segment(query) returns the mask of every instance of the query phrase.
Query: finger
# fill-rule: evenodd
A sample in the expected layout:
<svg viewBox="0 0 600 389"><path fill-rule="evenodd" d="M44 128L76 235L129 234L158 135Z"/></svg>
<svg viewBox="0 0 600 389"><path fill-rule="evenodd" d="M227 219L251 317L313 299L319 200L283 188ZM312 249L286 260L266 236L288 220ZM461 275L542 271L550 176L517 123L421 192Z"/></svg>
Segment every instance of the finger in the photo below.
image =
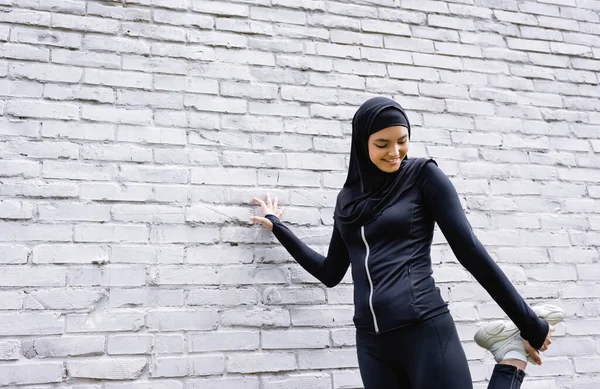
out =
<svg viewBox="0 0 600 389"><path fill-rule="evenodd" d="M283 214L285 210L285 207L281 208L283 209L280 209L277 216L279 217L277 218L281 218L281 217Z"/></svg>
<svg viewBox="0 0 600 389"><path fill-rule="evenodd" d="M263 213L263 214L267 214L271 212L270 211L268 207L265 203L265 202L257 198L254 198L255 202L260 205L261 209Z"/></svg>
<svg viewBox="0 0 600 389"><path fill-rule="evenodd" d="M275 197L273 203L273 210L275 211L277 210L278 202L278 197Z"/></svg>
<svg viewBox="0 0 600 389"><path fill-rule="evenodd" d="M527 340L523 340L523 342L526 352L530 355L536 354L537 352L530 344Z"/></svg>
<svg viewBox="0 0 600 389"><path fill-rule="evenodd" d="M251 216L249 219L253 222L257 223L261 223L261 225L264 221L262 220L263 218L256 216Z"/></svg>
<svg viewBox="0 0 600 389"><path fill-rule="evenodd" d="M542 360L538 352L534 350L533 352L530 352L530 354L533 359L536 363L536 364L540 365L542 364Z"/></svg>
<svg viewBox="0 0 600 389"><path fill-rule="evenodd" d="M263 217L256 216L252 216L251 215L250 220L254 222L262 223L266 220L269 220Z"/></svg>
<svg viewBox="0 0 600 389"><path fill-rule="evenodd" d="M253 216L249 218L254 222L261 224L264 227L270 230L272 230L272 226L273 226L271 221L267 219L262 217Z"/></svg>
<svg viewBox="0 0 600 389"><path fill-rule="evenodd" d="M526 352L530 354L534 352L535 350L528 342L524 340L525 341L523 341Z"/></svg>
<svg viewBox="0 0 600 389"><path fill-rule="evenodd" d="M272 208L272 201L270 196L267 192L266 197L266 201L267 199L266 203L269 208Z"/></svg>
<svg viewBox="0 0 600 389"><path fill-rule="evenodd" d="M253 200L258 204L262 206L265 204L263 200L259 199L260 198L253 197Z"/></svg>

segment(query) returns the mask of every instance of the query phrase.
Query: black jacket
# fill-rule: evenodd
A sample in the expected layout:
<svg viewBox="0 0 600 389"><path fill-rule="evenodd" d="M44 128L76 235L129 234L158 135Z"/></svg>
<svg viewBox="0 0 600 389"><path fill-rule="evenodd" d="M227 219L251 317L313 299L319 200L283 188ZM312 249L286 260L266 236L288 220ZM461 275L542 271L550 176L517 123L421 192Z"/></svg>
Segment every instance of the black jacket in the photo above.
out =
<svg viewBox="0 0 600 389"><path fill-rule="evenodd" d="M327 256L322 256L303 243L274 215L265 216L273 222L273 233L299 264L328 287L333 287L342 280L351 262L354 286L355 324L357 330L379 333L384 332L423 320L449 310L432 278L432 267L430 251L436 221L459 262L470 272L520 329L522 337L537 349L541 348L549 329L548 324L536 316L488 253L474 234L463 210L456 190L446 175L433 163L426 163L421 170L419 177L411 187L405 191L399 201L385 210L377 219L342 235L335 224Z"/></svg>

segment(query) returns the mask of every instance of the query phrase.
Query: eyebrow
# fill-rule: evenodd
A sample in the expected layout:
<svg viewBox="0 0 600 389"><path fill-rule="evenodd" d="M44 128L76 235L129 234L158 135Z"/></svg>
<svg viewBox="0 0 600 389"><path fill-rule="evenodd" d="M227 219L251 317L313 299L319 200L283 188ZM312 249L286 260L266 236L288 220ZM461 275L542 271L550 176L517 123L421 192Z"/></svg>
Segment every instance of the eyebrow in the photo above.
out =
<svg viewBox="0 0 600 389"><path fill-rule="evenodd" d="M387 139L383 139L382 138L374 140L374 142L389 142L389 140ZM408 137L408 135L405 135L401 137L398 139L403 139Z"/></svg>

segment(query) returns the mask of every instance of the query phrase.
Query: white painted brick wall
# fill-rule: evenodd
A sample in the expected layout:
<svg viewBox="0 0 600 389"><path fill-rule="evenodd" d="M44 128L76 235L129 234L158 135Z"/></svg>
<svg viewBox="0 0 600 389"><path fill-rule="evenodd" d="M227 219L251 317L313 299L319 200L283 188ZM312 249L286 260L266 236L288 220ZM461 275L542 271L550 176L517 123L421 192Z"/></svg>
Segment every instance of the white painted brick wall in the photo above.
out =
<svg viewBox="0 0 600 389"><path fill-rule="evenodd" d="M350 274L334 289L326 289L294 262L270 234L247 222L257 209L250 200L268 191L289 209L284 219L304 241L326 253L336 196L346 176L352 116L362 101L378 94L393 97L407 108L413 125L411 155L434 157L454 183L478 237L530 303L546 301L561 305L568 312L541 367L530 367L524 389L586 389L600 386L600 4L592 0L461 0L291 1L126 0L112 4L92 0L0 0L0 387L99 389L342 389L362 387L356 361ZM476 388L485 388L494 360L471 340L480 322L505 315L455 259L437 228L431 255L442 295L450 304L469 361Z"/></svg>

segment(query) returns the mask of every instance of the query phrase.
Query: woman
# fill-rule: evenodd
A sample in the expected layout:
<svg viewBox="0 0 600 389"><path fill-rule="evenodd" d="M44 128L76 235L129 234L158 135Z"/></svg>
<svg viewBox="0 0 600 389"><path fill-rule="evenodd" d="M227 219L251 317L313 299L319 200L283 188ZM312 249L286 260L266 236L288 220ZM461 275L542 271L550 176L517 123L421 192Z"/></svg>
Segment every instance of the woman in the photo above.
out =
<svg viewBox="0 0 600 389"><path fill-rule="evenodd" d="M474 276L516 325L517 331L511 329L510 323L498 323L479 332L478 344L485 344L499 363L495 367L488 388L501 389L519 388L523 378L527 357L541 364L538 350L545 351L551 342L552 327L529 307L475 236L463 210L455 188L433 159L407 157L411 130L407 115L398 103L388 98L377 97L364 102L353 118L352 141L348 177L336 201L333 232L327 256L322 256L301 242L279 219L283 213L267 194L266 202L254 197L255 202L261 205L265 217L252 216L251 220L271 230L299 264L328 287L333 287L342 280L351 262L354 287L355 322L359 368L365 389L464 389L473 388L465 354L460 343L453 319L432 278L430 250L436 221L459 262Z"/></svg>

